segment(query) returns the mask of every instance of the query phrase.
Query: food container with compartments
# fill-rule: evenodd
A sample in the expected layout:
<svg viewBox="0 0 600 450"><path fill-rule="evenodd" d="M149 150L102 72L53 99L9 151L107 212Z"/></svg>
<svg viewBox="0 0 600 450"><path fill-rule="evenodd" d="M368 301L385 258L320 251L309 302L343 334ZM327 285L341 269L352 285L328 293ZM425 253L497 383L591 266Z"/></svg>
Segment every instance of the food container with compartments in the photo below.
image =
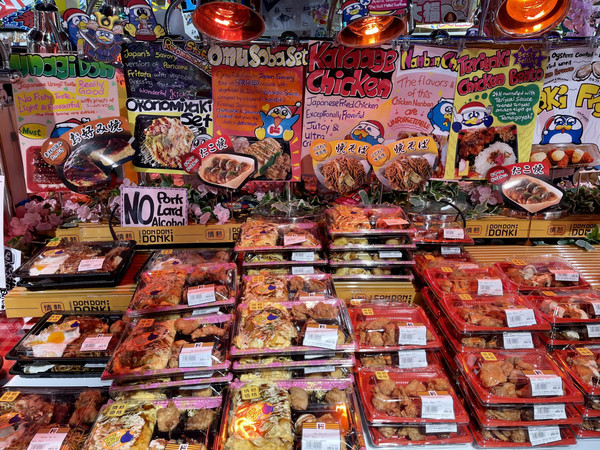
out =
<svg viewBox="0 0 600 450"><path fill-rule="evenodd" d="M503 350L487 350L460 353L456 356L459 367L467 382L478 399L482 404L487 405L563 403L583 402L583 398L581 394L574 386L566 374L543 350L533 350L526 352L518 352Z"/></svg>
<svg viewBox="0 0 600 450"><path fill-rule="evenodd" d="M106 241L72 242L57 239L51 241L38 251L14 273L15 278L19 280L17 284L31 290L62 289L92 287L109 287L118 285L127 271L135 252L135 241Z"/></svg>
<svg viewBox="0 0 600 450"><path fill-rule="evenodd" d="M347 450L360 450L365 448L365 444L352 381L342 380L293 380L271 382L267 381L239 382L232 383L225 401L224 412L219 435L214 449L219 450L238 448L250 448L255 445L250 442L261 442L261 448L273 449L294 448L333 448Z"/></svg>
<svg viewBox="0 0 600 450"><path fill-rule="evenodd" d="M416 248L416 245L413 243L412 238L409 234L402 234L395 236L382 236L366 233L359 237L336 236L329 239L329 250L333 252L342 251L376 251L411 250Z"/></svg>
<svg viewBox="0 0 600 450"><path fill-rule="evenodd" d="M237 266L233 263L208 263L191 267L187 270L178 266L142 273L136 290L127 311L127 315L131 317L138 317L154 315L160 315L193 311L229 309L233 306L237 297Z"/></svg>
<svg viewBox="0 0 600 450"><path fill-rule="evenodd" d="M329 235L334 238L341 236L352 237L375 236L390 236L406 234L412 232L411 223L403 209L397 206L359 206L337 205L326 210L327 227Z"/></svg>
<svg viewBox="0 0 600 450"><path fill-rule="evenodd" d="M381 267L404 266L413 266L415 263L411 254L407 250L397 249L399 250L363 251L354 251L330 252L329 257L329 267L344 267L348 266L353 267Z"/></svg>
<svg viewBox="0 0 600 450"><path fill-rule="evenodd" d="M315 299L333 297L335 293L332 280L331 275L327 274L318 274L314 275L268 275L246 276L242 276L241 301L244 302L254 301L271 302L277 302L313 300Z"/></svg>
<svg viewBox="0 0 600 450"><path fill-rule="evenodd" d="M374 352L416 349L426 349L433 350L438 349L443 345L432 324L421 307L417 306L397 307L381 307L367 304L359 308L353 308L348 311L355 332L358 352Z"/></svg>
<svg viewBox="0 0 600 450"><path fill-rule="evenodd" d="M362 368L357 372L357 383L362 407L368 424L376 426L387 426L394 424L456 423L465 424L469 422L468 415L445 373L441 370L424 372L381 371Z"/></svg>
<svg viewBox="0 0 600 450"><path fill-rule="evenodd" d="M495 263L506 283L522 292L530 292L533 290L559 290L588 289L590 285L578 272L573 266L564 260L551 256L544 256L534 259L512 259L502 262Z"/></svg>
<svg viewBox="0 0 600 450"><path fill-rule="evenodd" d="M552 448L562 446L575 445L577 440L568 426L547 425L523 427L498 428L490 427L483 427L476 424L471 424L470 428L475 440L475 444L479 447L484 448L511 448L542 447L546 446Z"/></svg>
<svg viewBox="0 0 600 450"><path fill-rule="evenodd" d="M503 281L499 273L492 267L470 268L460 268L448 266L442 266L437 269L427 269L424 274L425 280L439 299L452 299L470 301L477 297L501 297L516 290Z"/></svg>
<svg viewBox="0 0 600 450"><path fill-rule="evenodd" d="M464 227L459 222L443 222L439 223L433 222L415 222L413 225L415 229L413 236L413 242L416 244L431 244L448 246L465 245L473 245L474 241L468 234Z"/></svg>
<svg viewBox="0 0 600 450"><path fill-rule="evenodd" d="M299 251L314 252L322 250L322 238L319 232L318 225L313 222L297 222L293 224L264 221L262 218L258 219L251 218L242 224L239 237L234 248L236 252L251 252L255 253L262 252L294 252Z"/></svg>
<svg viewBox="0 0 600 450"><path fill-rule="evenodd" d="M125 332L122 339L108 363L101 379L110 380L119 380L149 378L168 376L226 372L231 364L228 358L230 335L230 324L233 319L233 315L210 315L188 318L168 316L164 318L145 318L132 320Z"/></svg>
<svg viewBox="0 0 600 450"><path fill-rule="evenodd" d="M237 309L231 352L232 357L263 355L267 356L293 354L319 354L326 350L346 353L355 351L356 345L352 327L344 301L337 299L321 299L323 300L270 303L254 301L240 304Z"/></svg>

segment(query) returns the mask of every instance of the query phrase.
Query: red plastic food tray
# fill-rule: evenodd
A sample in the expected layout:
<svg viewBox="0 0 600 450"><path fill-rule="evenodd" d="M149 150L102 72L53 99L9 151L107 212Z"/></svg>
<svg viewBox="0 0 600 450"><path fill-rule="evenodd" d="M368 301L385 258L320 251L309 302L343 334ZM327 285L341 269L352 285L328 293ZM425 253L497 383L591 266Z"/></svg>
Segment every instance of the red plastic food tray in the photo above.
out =
<svg viewBox="0 0 600 450"><path fill-rule="evenodd" d="M427 282L432 289L439 298L444 299L472 300L476 297L497 297L516 291L511 285L502 280L501 276L494 268L490 267L467 269L460 269L447 266L443 266L438 269L429 269L425 271L424 275ZM494 283L502 287L502 292L497 294L481 295L480 292L483 292L483 283L489 284ZM485 280L481 285L482 286L480 291L480 283L478 280Z"/></svg>
<svg viewBox="0 0 600 450"><path fill-rule="evenodd" d="M549 322L555 324L592 323L600 323L600 313L596 314L596 309L600 312L600 296L595 291L579 292L570 294L563 292L545 291L544 290L527 295L527 300L539 310L541 315Z"/></svg>
<svg viewBox="0 0 600 450"><path fill-rule="evenodd" d="M436 269L442 266L459 267L465 266L469 267L472 265L478 266L477 261L467 252L462 249L462 247L454 247L460 249L460 254L452 254L444 255L438 250L430 252L426 252L414 255L414 259L416 263L416 267L415 268L418 274L422 276L424 271L428 269Z"/></svg>
<svg viewBox="0 0 600 450"><path fill-rule="evenodd" d="M509 442L499 439L488 439L483 436L481 430L476 426L470 423L470 429L473 434L477 447L484 448L524 448L533 447L530 442L521 443L513 442ZM539 445L539 447L555 447L571 445L575 445L576 441L575 437L569 427L565 426L560 427L560 431L562 439L559 441L552 442L547 444ZM523 429L517 427L516 430ZM527 427L525 427L525 431L527 432Z"/></svg>
<svg viewBox="0 0 600 450"><path fill-rule="evenodd" d="M538 262L534 261L530 263L523 260L512 260L507 262L499 262L494 265L498 268L507 284L520 291L525 292L529 292L540 289L553 290L588 289L591 285L579 275L578 281L556 281L556 275L553 271L559 270L560 271L577 272L571 265L561 260L545 260ZM530 273L536 271L534 275L530 277ZM525 280L524 275L531 278Z"/></svg>
<svg viewBox="0 0 600 450"><path fill-rule="evenodd" d="M553 354L562 366L580 388L589 395L594 396L600 396L600 370L598 364L600 357L600 346L578 346L570 349L560 350L553 351Z"/></svg>
<svg viewBox="0 0 600 450"><path fill-rule="evenodd" d="M457 425L457 432L449 433L425 434L425 426L419 427L420 434L425 436L425 439L416 440L412 440L406 437L400 437L396 435L389 437L384 436L378 427L367 427L373 444L377 446L410 446L433 445L469 444L474 440L467 425ZM447 437L440 438L437 434L442 434Z"/></svg>

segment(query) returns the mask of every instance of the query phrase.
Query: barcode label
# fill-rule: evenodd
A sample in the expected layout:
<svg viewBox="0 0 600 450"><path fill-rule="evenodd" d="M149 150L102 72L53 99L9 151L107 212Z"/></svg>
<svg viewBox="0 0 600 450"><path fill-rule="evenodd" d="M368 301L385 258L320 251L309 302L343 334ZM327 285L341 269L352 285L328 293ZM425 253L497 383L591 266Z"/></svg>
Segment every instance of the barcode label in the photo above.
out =
<svg viewBox="0 0 600 450"><path fill-rule="evenodd" d="M421 418L430 419L451 420L455 418L453 399L450 395L439 395L432 390L428 395L420 395L422 404L421 411Z"/></svg>
<svg viewBox="0 0 600 450"><path fill-rule="evenodd" d="M507 323L508 327L513 328L523 327L535 325L537 323L533 309L523 308L510 308L504 310L506 315Z"/></svg>
<svg viewBox="0 0 600 450"><path fill-rule="evenodd" d="M99 351L103 351L107 349L110 342L112 338L112 334L99 334L94 337L87 337L83 342L80 348L80 352Z"/></svg>
<svg viewBox="0 0 600 450"><path fill-rule="evenodd" d="M341 436L338 424L312 423L305 423L302 427L302 435L301 446L302 450L339 450L341 446Z"/></svg>
<svg viewBox="0 0 600 450"><path fill-rule="evenodd" d="M303 341L303 345L328 349L335 350L337 349L338 330L338 326L329 326L320 324L319 326L307 326Z"/></svg>
<svg viewBox="0 0 600 450"><path fill-rule="evenodd" d="M425 350L407 350L403 351L398 351L398 367L404 369L418 368L427 367L427 356Z"/></svg>
<svg viewBox="0 0 600 450"><path fill-rule="evenodd" d="M578 282L579 280L579 273L575 271L571 270L564 270L550 269L550 271L554 274L556 282L557 281L574 282Z"/></svg>
<svg viewBox="0 0 600 450"><path fill-rule="evenodd" d="M212 357L213 343L197 343L193 344L185 344L182 348L179 357L179 368L208 367L212 366Z"/></svg>
<svg viewBox="0 0 600 450"><path fill-rule="evenodd" d="M478 295L487 295L498 296L503 295L503 286L501 280L498 278L492 278L490 279L478 279Z"/></svg>
<svg viewBox="0 0 600 450"><path fill-rule="evenodd" d="M596 316L600 316L600 301L593 301L589 302L592 306L593 307L594 313Z"/></svg>
<svg viewBox="0 0 600 450"><path fill-rule="evenodd" d="M588 337L591 338L596 338L600 337L600 324L590 324L586 325L587 329Z"/></svg>
<svg viewBox="0 0 600 450"><path fill-rule="evenodd" d="M532 395L533 397L544 396L560 396L564 394L563 391L562 379L558 376L554 374L546 374L539 370L534 370L532 374L530 371L524 371L524 374L529 378L531 386Z"/></svg>
<svg viewBox="0 0 600 450"><path fill-rule="evenodd" d="M553 420L566 419L566 413L565 404L534 404L534 420Z"/></svg>
<svg viewBox="0 0 600 450"><path fill-rule="evenodd" d="M403 345L427 345L426 327L422 325L416 325L411 323L407 323L403 325L398 325L399 333L398 344Z"/></svg>
<svg viewBox="0 0 600 450"><path fill-rule="evenodd" d="M212 308L207 308L197 309L193 310L191 316L194 317L204 315L208 315L218 313L220 309L219 307L210 307Z"/></svg>
<svg viewBox="0 0 600 450"><path fill-rule="evenodd" d="M508 332L503 334L503 341L505 349L533 349L534 347L533 341L531 333L516 333Z"/></svg>
<svg viewBox="0 0 600 450"><path fill-rule="evenodd" d="M33 438L30 442L27 448L29 450L60 450L63 442L68 434L68 428L53 428L49 429L40 430Z"/></svg>
<svg viewBox="0 0 600 450"><path fill-rule="evenodd" d="M315 273L315 270L313 266L295 266L291 268L292 275L311 275Z"/></svg>
<svg viewBox="0 0 600 450"><path fill-rule="evenodd" d="M444 229L443 234L444 239L463 239L464 237L464 229L460 228L448 228Z"/></svg>
<svg viewBox="0 0 600 450"><path fill-rule="evenodd" d="M304 262L310 262L315 261L315 253L313 252L292 252L292 256L291 260L293 261Z"/></svg>
<svg viewBox="0 0 600 450"><path fill-rule="evenodd" d="M216 301L215 290L215 285L204 285L200 286L188 288L187 295L187 301L189 306L194 306L214 302Z"/></svg>
<svg viewBox="0 0 600 450"><path fill-rule="evenodd" d="M328 372L332 372L336 370L334 366L317 366L313 367L308 367L304 369L304 373L307 374L321 373Z"/></svg>
<svg viewBox="0 0 600 450"><path fill-rule="evenodd" d="M457 423L425 423L425 430L426 434L441 433L457 433Z"/></svg>
<svg viewBox="0 0 600 450"><path fill-rule="evenodd" d="M102 258L85 259L81 260L78 267L78 272L97 270L103 269L102 268L105 258L101 257Z"/></svg>
<svg viewBox="0 0 600 450"><path fill-rule="evenodd" d="M443 256L454 255L460 255L461 253L461 247L456 247L454 246L450 247L446 246L442 246L441 249L441 253Z"/></svg>
<svg viewBox="0 0 600 450"><path fill-rule="evenodd" d="M284 246L292 246L306 241L307 239L306 235L298 234L290 234L284 236Z"/></svg>
<svg viewBox="0 0 600 450"><path fill-rule="evenodd" d="M529 441L532 446L542 445L562 440L560 430L558 426L532 426L528 427Z"/></svg>
<svg viewBox="0 0 600 450"><path fill-rule="evenodd" d="M379 257L380 259L393 258L402 258L403 256L402 252L400 251L380 251L379 253Z"/></svg>
<svg viewBox="0 0 600 450"><path fill-rule="evenodd" d="M106 366L106 364L97 363L88 363L84 365L84 368L91 368L89 369L98 368L105 368Z"/></svg>

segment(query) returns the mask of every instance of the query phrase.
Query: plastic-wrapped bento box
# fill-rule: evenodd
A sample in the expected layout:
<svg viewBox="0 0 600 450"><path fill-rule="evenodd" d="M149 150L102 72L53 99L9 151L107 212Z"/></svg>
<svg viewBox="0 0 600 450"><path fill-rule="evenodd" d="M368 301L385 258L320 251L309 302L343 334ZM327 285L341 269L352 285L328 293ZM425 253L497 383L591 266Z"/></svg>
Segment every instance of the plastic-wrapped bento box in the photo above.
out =
<svg viewBox="0 0 600 450"><path fill-rule="evenodd" d="M600 346L576 346L560 350L555 350L552 354L558 361L575 382L580 389L590 396L600 396Z"/></svg>
<svg viewBox="0 0 600 450"><path fill-rule="evenodd" d="M230 326L233 315L209 315L189 318L173 318L135 319L128 327L118 347L112 356L102 377L104 379L119 380L137 378L147 378L159 376L188 375L226 370L231 366L228 357Z"/></svg>
<svg viewBox="0 0 600 450"><path fill-rule="evenodd" d="M411 232L411 223L404 211L399 206L357 206L337 205L326 210L327 226L329 234L334 238L339 236L358 237L381 235L395 235L409 233Z"/></svg>
<svg viewBox="0 0 600 450"><path fill-rule="evenodd" d="M211 263L193 266L189 271L183 268L176 267L141 273L140 281L128 308L127 315L131 317L138 317L150 315L176 313L187 311L211 308L223 308L232 307L237 296L237 272L236 265L232 263Z"/></svg>
<svg viewBox="0 0 600 450"><path fill-rule="evenodd" d="M330 268L332 275L334 281L353 281L357 280L374 281L414 281L414 276L411 269L407 267L388 266L376 267L365 267L361 265L337 267L332 267Z"/></svg>
<svg viewBox="0 0 600 450"><path fill-rule="evenodd" d="M329 351L324 351L321 353L305 355L301 354L283 355L277 355L262 357L241 357L233 362L232 369L235 373L263 371L268 370L288 371L289 370L308 369L308 372L315 371L319 368L353 368L356 362L354 354L348 353L337 353Z"/></svg>
<svg viewBox="0 0 600 450"><path fill-rule="evenodd" d="M415 306L387 308L365 305L360 308L352 308L349 313L356 336L357 352L373 352L415 349L439 349L442 344L431 323L422 308Z"/></svg>
<svg viewBox="0 0 600 450"><path fill-rule="evenodd" d="M468 444L472 443L473 438L467 425L463 424L459 425L453 424L425 423L427 424L406 424L387 426L367 426L367 430L370 438L375 446L385 447L408 446L447 445Z"/></svg>
<svg viewBox="0 0 600 450"><path fill-rule="evenodd" d="M500 297L504 295L516 291L512 287L502 280L501 276L493 267L471 268L460 268L448 266L442 266L438 269L427 269L424 274L425 279L435 294L441 299L473 300L476 296L483 297Z"/></svg>
<svg viewBox="0 0 600 450"><path fill-rule="evenodd" d="M254 381L274 381L305 380L325 380L329 379L342 380L353 380L353 369L349 367L317 366L312 366L299 369L289 369L283 370L274 368L259 370L255 370L237 371L235 376L237 381L247 382Z"/></svg>
<svg viewBox="0 0 600 450"><path fill-rule="evenodd" d="M141 273L176 268L182 269L191 272L195 266L202 266L211 263L228 263L233 261L233 254L232 250L220 248L204 248L200 249L164 249L153 252L139 272Z"/></svg>
<svg viewBox="0 0 600 450"><path fill-rule="evenodd" d="M162 377L150 379L132 380L115 381L111 384L109 392L110 396L117 401L123 400L130 401L136 401L157 400L184 397L217 397L223 395L226 387L230 384L233 379L233 374L229 373L225 374L211 373L199 375L194 374L195 379L188 376L180 376Z"/></svg>
<svg viewBox="0 0 600 450"><path fill-rule="evenodd" d="M334 296L335 292L330 274L316 274L314 275L269 275L247 276L242 277L242 283L241 296L242 302L256 301L269 302L281 302L297 300L299 301L308 300L312 297L321 298L325 298Z"/></svg>
<svg viewBox="0 0 600 450"><path fill-rule="evenodd" d="M52 240L36 253L15 272L15 278L19 279L18 285L31 290L80 288L87 287L106 287L115 286L119 284L131 262L134 254L135 241L114 241L68 242L64 240Z"/></svg>
<svg viewBox="0 0 600 450"><path fill-rule="evenodd" d="M363 410L368 423L379 426L393 424L420 424L440 422L465 424L469 422L468 415L450 382L443 371L419 372L403 373L399 371L380 371L369 369L359 369L357 376L357 382Z"/></svg>
<svg viewBox="0 0 600 450"><path fill-rule="evenodd" d="M106 363L90 363L72 364L50 363L44 361L31 363L16 361L9 369L10 375L17 375L23 378L74 378L99 378L105 370Z"/></svg>
<svg viewBox="0 0 600 450"><path fill-rule="evenodd" d="M525 298L540 311L545 320L553 324L559 325L564 324L592 324L596 323L600 324L600 295L595 291L590 290L584 291L550 291L541 290L532 292Z"/></svg>
<svg viewBox="0 0 600 450"><path fill-rule="evenodd" d="M356 369L365 368L376 370L428 371L440 370L443 366L440 356L439 350L412 349L410 350L402 350L389 352L369 353L362 353L357 355Z"/></svg>
<svg viewBox="0 0 600 450"><path fill-rule="evenodd" d="M242 266L246 269L252 268L257 269L264 268L268 269L273 268L301 266L323 266L328 264L328 260L323 252L320 251L304 250L299 251L285 252L256 253L250 252L246 252L243 257Z"/></svg>
<svg viewBox="0 0 600 450"><path fill-rule="evenodd" d="M416 272L422 277L425 270L430 269L438 269L441 267L472 268L479 267L479 265L469 252L465 251L462 246L443 246L435 249L425 250L419 250L414 253L415 267Z"/></svg>
<svg viewBox="0 0 600 450"><path fill-rule="evenodd" d="M330 252L329 257L329 263L330 267L342 267L346 266L359 267L380 267L403 266L413 266L415 263L411 254L405 250L399 249L390 251L354 251Z"/></svg>
<svg viewBox="0 0 600 450"><path fill-rule="evenodd" d="M539 426L502 428L486 427L481 427L475 424L471 424L470 427L474 437L476 445L481 448L517 448L545 446L552 447L567 446L576 444L576 440L572 432L568 426L549 426L545 425Z"/></svg>
<svg viewBox="0 0 600 450"><path fill-rule="evenodd" d="M588 282L581 277L577 270L567 262L559 258L551 256L546 256L528 260L526 259L511 259L504 262L498 262L495 265L499 270L507 284L520 291L527 292L540 289L545 290L588 289L590 286Z"/></svg>
<svg viewBox="0 0 600 450"><path fill-rule="evenodd" d="M418 244L454 245L472 245L474 241L467 233L463 226L457 222L414 222L415 231L413 235L413 243Z"/></svg>
<svg viewBox="0 0 600 450"><path fill-rule="evenodd" d="M387 236L373 235L366 233L359 237L338 236L330 238L329 247L330 251L392 251L404 249L408 250L415 249L417 245L412 242L412 237L408 234L402 234L395 236Z"/></svg>
<svg viewBox="0 0 600 450"><path fill-rule="evenodd" d="M323 349L340 352L353 352L356 348L354 336L345 303L338 299L324 299L316 301L306 301L275 303L254 302L243 303L238 306L236 314L236 321L231 351L233 357L258 355L322 353Z"/></svg>
<svg viewBox="0 0 600 450"><path fill-rule="evenodd" d="M576 323L571 325L567 324L555 325L551 325L551 331L539 333L540 340L547 346L553 349L573 345L596 345L600 344L600 326L596 323L588 323L584 324Z"/></svg>
<svg viewBox="0 0 600 450"><path fill-rule="evenodd" d="M293 224L272 222L256 219L251 219L242 224L239 238L235 246L235 252L278 252L301 251L319 251L322 247L321 243L322 239L316 223L312 222L298 222Z"/></svg>
<svg viewBox="0 0 600 450"><path fill-rule="evenodd" d="M256 442L260 442L260 447L265 449L310 448L333 448L347 450L359 450L365 447L352 381L330 380L318 380L312 381L298 380L294 381L232 383L225 405L224 417L215 450L223 450L254 447Z"/></svg>
<svg viewBox="0 0 600 450"><path fill-rule="evenodd" d="M582 394L577 391L566 375L543 350L533 350L526 352L519 352L500 350L487 350L457 354L457 360L460 369L479 401L483 404L526 404L583 402Z"/></svg>

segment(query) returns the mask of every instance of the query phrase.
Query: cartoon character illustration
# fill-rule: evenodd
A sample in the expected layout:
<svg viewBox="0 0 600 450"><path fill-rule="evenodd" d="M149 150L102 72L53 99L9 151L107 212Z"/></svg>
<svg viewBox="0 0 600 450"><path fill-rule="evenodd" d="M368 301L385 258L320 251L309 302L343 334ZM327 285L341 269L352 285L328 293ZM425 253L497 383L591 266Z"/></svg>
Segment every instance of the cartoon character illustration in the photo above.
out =
<svg viewBox="0 0 600 450"><path fill-rule="evenodd" d="M94 12L91 16L82 33L85 42L83 44L83 51L85 55L97 61L112 63L116 61L121 51L121 45L123 41L123 29L119 16L107 16L99 12Z"/></svg>
<svg viewBox="0 0 600 450"><path fill-rule="evenodd" d="M454 107L454 121L452 125L452 130L458 132L464 129L473 129L486 127L490 127L493 122L493 117L491 114L492 107L490 106L485 107L482 103L474 101L467 103L461 107L458 112Z"/></svg>
<svg viewBox="0 0 600 450"><path fill-rule="evenodd" d="M88 118L82 118L81 120L73 118L64 122L56 123L50 135L51 138L57 138L74 128L85 123L91 120Z"/></svg>
<svg viewBox="0 0 600 450"><path fill-rule="evenodd" d="M130 0L127 4L127 11L129 18L129 22L124 28L127 33L138 40L147 41L153 41L165 35L165 30L157 21L155 17L151 6L144 0Z"/></svg>
<svg viewBox="0 0 600 450"><path fill-rule="evenodd" d="M540 144L548 144L565 143L580 144L583 131L583 125L581 121L575 117L568 115L557 115L552 117L545 123Z"/></svg>
<svg viewBox="0 0 600 450"><path fill-rule="evenodd" d="M374 145L382 144L384 141L384 135L385 133L383 125L379 122L374 120L369 120L365 121L360 121L344 139L349 139L364 142Z"/></svg>
<svg viewBox="0 0 600 450"><path fill-rule="evenodd" d="M292 106L280 105L272 108L267 104L263 106L263 110L259 112L263 125L255 129L255 135L260 141L266 137L282 138L286 141L290 141L294 135L293 126L299 119L299 115L295 114L302 103L297 102Z"/></svg>
<svg viewBox="0 0 600 450"><path fill-rule="evenodd" d="M83 39L81 35L82 28L89 22L90 18L86 13L76 8L69 8L64 12L62 26L66 30L69 40L75 48L83 44Z"/></svg>
<svg viewBox="0 0 600 450"><path fill-rule="evenodd" d="M371 2L371 0L346 0L342 5L340 10L337 11L337 13L342 15L343 22L348 23L357 19L368 16L369 12L368 6Z"/></svg>
<svg viewBox="0 0 600 450"><path fill-rule="evenodd" d="M453 114L453 100L451 99L441 98L437 104L431 108L427 115L428 118L433 128L433 132L438 133L445 133L450 131Z"/></svg>

